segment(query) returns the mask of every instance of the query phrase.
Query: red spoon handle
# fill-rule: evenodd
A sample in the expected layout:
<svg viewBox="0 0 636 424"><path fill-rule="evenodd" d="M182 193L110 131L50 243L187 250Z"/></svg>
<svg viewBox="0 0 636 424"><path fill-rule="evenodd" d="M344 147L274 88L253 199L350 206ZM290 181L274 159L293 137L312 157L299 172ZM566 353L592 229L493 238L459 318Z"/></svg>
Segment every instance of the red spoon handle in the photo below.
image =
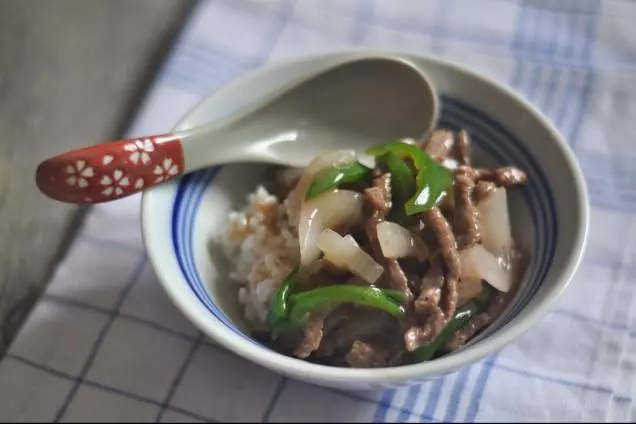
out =
<svg viewBox="0 0 636 424"><path fill-rule="evenodd" d="M170 134L119 140L66 152L42 162L37 169L36 182L40 190L49 197L64 202L90 204L104 202L120 198L142 191L147 188L171 179L184 172L184 156L180 138Z"/></svg>

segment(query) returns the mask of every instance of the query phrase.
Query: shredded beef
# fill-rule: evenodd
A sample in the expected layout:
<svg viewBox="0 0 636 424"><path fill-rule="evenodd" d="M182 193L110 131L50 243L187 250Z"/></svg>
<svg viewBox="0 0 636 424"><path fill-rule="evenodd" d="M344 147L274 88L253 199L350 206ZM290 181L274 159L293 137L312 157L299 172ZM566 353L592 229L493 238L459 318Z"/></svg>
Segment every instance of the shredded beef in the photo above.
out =
<svg viewBox="0 0 636 424"><path fill-rule="evenodd" d="M377 229L378 224L384 220L391 208L391 178L390 174L386 173L374 178L372 187L366 189L364 193L365 199L371 210L370 216L367 220L365 226L366 232L371 246L374 259L384 267L392 288L404 292L407 296L407 300L412 299L412 294L410 290L408 280L397 259L384 257L378 240Z"/></svg>
<svg viewBox="0 0 636 424"><path fill-rule="evenodd" d="M460 165L470 165L470 148L471 142L470 137L467 131L461 130L458 135L456 143L457 154Z"/></svg>
<svg viewBox="0 0 636 424"><path fill-rule="evenodd" d="M502 186L508 188L518 185L525 184L527 181L526 173L513 166L500 167L502 168L493 169L473 168L471 175L474 181L489 181L493 182L499 186Z"/></svg>
<svg viewBox="0 0 636 424"><path fill-rule="evenodd" d="M475 183L470 177L460 171L455 174L455 201L456 209L453 215L454 219L454 227L459 249L468 248L479 242L481 238L481 229L480 229L478 212L473 202L473 192L475 188Z"/></svg>
<svg viewBox="0 0 636 424"><path fill-rule="evenodd" d="M310 317L304 331L304 337L301 343L297 347L295 351L295 355L300 358L306 358L319 348L323 337L323 330L324 320L326 315L323 313L316 313Z"/></svg>
<svg viewBox="0 0 636 424"><path fill-rule="evenodd" d="M377 219L383 220L390 211L392 205L391 196L391 175L387 173L373 179L373 187L366 188L364 192L365 199L372 209L374 213L377 212Z"/></svg>
<svg viewBox="0 0 636 424"><path fill-rule="evenodd" d="M345 309L346 315L332 320L331 316L326 319L325 330L325 335L321 344L316 354L319 357L331 357L340 353L348 351L352 343L356 340L367 340L379 334L386 338L386 345L396 345L395 341L396 335L400 335L399 324L395 318L381 311L375 309L360 307L350 306Z"/></svg>
<svg viewBox="0 0 636 424"><path fill-rule="evenodd" d="M456 239L448 222L441 212L436 206L424 213L430 227L434 232L448 270L441 302L442 310L447 319L453 315L456 309L457 295L457 283L459 278L460 268L460 264Z"/></svg>
<svg viewBox="0 0 636 424"><path fill-rule="evenodd" d="M358 340L355 340L352 345L350 351L346 354L345 359L348 364L353 367L364 368L373 368L390 366L398 364L402 356L379 344L373 344Z"/></svg>
<svg viewBox="0 0 636 424"><path fill-rule="evenodd" d="M423 150L436 161L441 162L449 156L455 142L453 132L446 130L435 130L429 139L423 146Z"/></svg>
<svg viewBox="0 0 636 424"><path fill-rule="evenodd" d="M408 351L412 351L425 344L433 340L439 333L445 323L445 317L439 306L442 290L445 280L440 260L436 260L421 281L420 292L418 297L415 301L414 306L413 322L406 331L404 335L405 346Z"/></svg>

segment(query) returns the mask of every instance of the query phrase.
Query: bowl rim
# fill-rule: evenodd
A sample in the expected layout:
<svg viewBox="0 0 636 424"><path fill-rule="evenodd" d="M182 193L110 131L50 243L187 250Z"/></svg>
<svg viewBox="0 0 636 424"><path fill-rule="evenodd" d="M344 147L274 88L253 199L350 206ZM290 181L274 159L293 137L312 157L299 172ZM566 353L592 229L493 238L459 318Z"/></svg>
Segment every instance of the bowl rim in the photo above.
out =
<svg viewBox="0 0 636 424"><path fill-rule="evenodd" d="M305 61L319 60L350 59L356 56L365 57L371 55L406 55L452 69L503 93L534 117L551 135L557 147L563 154L567 168L573 179L578 201L574 209L579 212L581 224L573 237L573 247L564 259L563 264L556 272L553 285L549 287L543 298L530 309L524 308L525 314L480 342L456 353L430 362L375 369L343 368L317 364L281 354L271 349L253 344L216 322L210 313L201 308L193 308L182 292L182 284L174 282L160 257L159 252L163 247L151 242L151 236L153 215L151 205L159 187L144 191L141 200L141 215L142 239L150 262L162 286L175 305L192 323L227 349L248 360L284 375L302 377L306 379L327 384L345 380L353 384L375 384L398 383L435 377L453 372L462 367L476 362L500 350L530 329L551 309L569 284L579 265L587 244L587 236L589 224L589 203L586 183L576 158L565 139L549 120L534 106L511 88L465 67L432 54L424 54L407 50L354 48L321 53L295 56L268 62L257 68L248 71L206 95L185 113L173 129L181 129L197 109L205 102L220 91L241 84L259 72L281 68ZM181 179L176 179L166 184L178 184Z"/></svg>

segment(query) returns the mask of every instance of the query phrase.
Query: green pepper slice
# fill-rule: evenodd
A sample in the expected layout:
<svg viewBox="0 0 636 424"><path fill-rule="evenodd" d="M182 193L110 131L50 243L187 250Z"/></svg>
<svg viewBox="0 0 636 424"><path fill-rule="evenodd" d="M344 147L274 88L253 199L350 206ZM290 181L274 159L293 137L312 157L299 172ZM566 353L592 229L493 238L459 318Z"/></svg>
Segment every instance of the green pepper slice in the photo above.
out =
<svg viewBox="0 0 636 424"><path fill-rule="evenodd" d="M391 289L381 289L385 295L392 299L394 301L400 304L404 304L405 303L407 299L407 295L403 291Z"/></svg>
<svg viewBox="0 0 636 424"><path fill-rule="evenodd" d="M373 287L368 287L348 285L333 285L295 294L291 296L292 309L289 317L292 324L300 326L305 325L310 313L324 309L335 304L349 302L363 305L383 310L398 318L404 315L405 309L394 301L395 293L387 294L384 290Z"/></svg>
<svg viewBox="0 0 636 424"><path fill-rule="evenodd" d="M325 170L316 177L307 191L305 195L306 199L314 198L327 191L337 188L343 184L356 182L367 178L371 175L372 170L357 162L354 162L346 164L332 167Z"/></svg>
<svg viewBox="0 0 636 424"><path fill-rule="evenodd" d="M272 300L268 313L267 321L273 336L275 338L279 327L283 326L287 320L291 309L289 301L291 296L293 286L294 286L297 278L296 278L299 267L297 265L285 278L279 287Z"/></svg>
<svg viewBox="0 0 636 424"><path fill-rule="evenodd" d="M368 154L378 157L386 154L390 152L401 158L408 158L412 160L413 164L417 171L415 179L416 185L415 194L405 202L404 209L407 216L427 211L436 205L442 200L453 183L453 176L452 171L442 166L435 161L420 148L416 146L397 141L393 141L375 146L367 150Z"/></svg>
<svg viewBox="0 0 636 424"><path fill-rule="evenodd" d="M403 202L404 202L411 198L415 193L416 189L415 180L415 176L408 165L397 155L391 151L387 151L382 157L386 164L391 175L391 181L392 187L397 198Z"/></svg>

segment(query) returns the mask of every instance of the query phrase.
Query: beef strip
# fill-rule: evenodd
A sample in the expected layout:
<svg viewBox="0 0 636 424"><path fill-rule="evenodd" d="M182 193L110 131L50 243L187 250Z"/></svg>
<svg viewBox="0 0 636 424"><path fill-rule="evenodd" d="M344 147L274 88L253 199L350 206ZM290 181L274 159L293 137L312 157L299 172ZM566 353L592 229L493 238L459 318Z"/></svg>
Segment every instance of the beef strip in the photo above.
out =
<svg viewBox="0 0 636 424"><path fill-rule="evenodd" d="M364 194L365 199L371 210L371 214L365 224L365 229L372 251L375 260L383 265L389 280L391 288L404 292L407 296L408 302L412 298L412 294L409 288L408 280L397 259L384 257L378 240L377 229L378 224L384 220L386 216L390 211L392 205L391 200L391 176L388 172L374 178L372 187L365 189Z"/></svg>
<svg viewBox="0 0 636 424"><path fill-rule="evenodd" d="M468 176L471 179L476 183L488 170L480 168L476 169L469 165L463 164L458 166L454 173L456 173Z"/></svg>
<svg viewBox="0 0 636 424"><path fill-rule="evenodd" d="M493 194L496 189L495 183L488 181L479 181L476 185L473 194L473 200L475 204L478 204L485 200Z"/></svg>
<svg viewBox="0 0 636 424"><path fill-rule="evenodd" d="M414 312L412 318L413 322L409 327L404 334L405 345L408 351L412 351L425 344L430 342L439 334L445 323L445 318L440 308L439 304L441 297L442 288L445 280L440 260L435 260L427 274L422 278L420 292L418 297L414 303Z"/></svg>
<svg viewBox="0 0 636 424"><path fill-rule="evenodd" d="M406 275L402 269L397 259L391 258L385 258L385 268L393 289L403 291L406 295L406 301L409 302L413 297L412 293L409 287L409 281Z"/></svg>
<svg viewBox="0 0 636 424"><path fill-rule="evenodd" d="M449 156L455 142L453 132L446 130L435 130L427 142L422 147L424 151L436 161L441 162Z"/></svg>
<svg viewBox="0 0 636 424"><path fill-rule="evenodd" d="M448 269L441 302L441 307L446 319L452 317L455 312L457 300L457 284L460 272L460 264L456 239L448 222L441 212L436 206L425 212L425 217L430 227L434 232L444 260Z"/></svg>
<svg viewBox="0 0 636 424"><path fill-rule="evenodd" d="M479 214L473 202L473 192L475 188L475 182L461 170L455 173L455 201L456 209L453 215L454 228L457 239L458 249L468 248L479 242L481 238L481 230L479 222Z"/></svg>
<svg viewBox="0 0 636 424"><path fill-rule="evenodd" d="M345 303L336 307L325 319L323 329L325 335L328 335L331 331L335 329L341 325L349 319L351 314L356 312L356 307L352 304Z"/></svg>
<svg viewBox="0 0 636 424"><path fill-rule="evenodd" d="M490 181L495 183L499 186L507 188L526 183L527 179L525 172L513 166L500 167L502 168L493 169L473 168L470 174L474 181Z"/></svg>
<svg viewBox="0 0 636 424"><path fill-rule="evenodd" d="M420 322L413 323L404 333L404 343L407 351L411 352L433 341L433 340L441 331L446 322L439 306L434 307L432 306L428 309L429 315L423 315L427 318L421 318L417 316Z"/></svg>
<svg viewBox="0 0 636 424"><path fill-rule="evenodd" d="M371 207L372 213L377 214L376 219L383 220L390 211L392 206L391 185L391 173L385 173L378 176L374 177L372 186L364 190L364 198Z"/></svg>
<svg viewBox="0 0 636 424"><path fill-rule="evenodd" d="M448 219L452 219L453 214L455 210L456 201L455 196L451 195L446 195L438 205L443 214Z"/></svg>
<svg viewBox="0 0 636 424"><path fill-rule="evenodd" d="M458 290L457 288L459 280L459 276L449 271L445 275L445 280L444 289L442 292L442 296L440 300L440 307L444 316L446 320L450 319L454 315L457 306L458 296Z"/></svg>
<svg viewBox="0 0 636 424"><path fill-rule="evenodd" d="M452 339L445 345L445 349L451 351L455 350L462 346L479 332L496 320L504 310L512 293L507 293L497 292L486 309L470 318L466 324L456 331Z"/></svg>
<svg viewBox="0 0 636 424"><path fill-rule="evenodd" d="M433 260L433 262L429 270L421 280L420 291L414 305L416 313L424 310L428 304L438 305L441 298L441 294L444 282L444 278L442 266L439 258Z"/></svg>
<svg viewBox="0 0 636 424"><path fill-rule="evenodd" d="M455 237L448 222L441 212L438 207L434 207L424 214L436 238L448 270L447 275L443 274L442 266L438 256L432 259L432 267L422 280L422 284L419 296L415 303L410 325L404 334L405 346L409 352L432 341L439 333L443 327L454 314L456 309L458 296L457 285L459 278L460 264Z"/></svg>
<svg viewBox="0 0 636 424"><path fill-rule="evenodd" d="M320 312L311 315L304 330L304 337L303 339L294 352L297 357L302 358L306 358L319 348L323 337L323 331L324 321L327 314L324 312Z"/></svg>
<svg viewBox="0 0 636 424"><path fill-rule="evenodd" d="M363 307L357 307L354 305L347 305L349 306L333 319L330 315L325 322L325 336L316 354L319 357L332 357L340 353L346 353L350 348L352 344L355 340L367 340L378 335L391 335L400 334L399 324L395 318L384 312L376 309Z"/></svg>
<svg viewBox="0 0 636 424"><path fill-rule="evenodd" d="M470 146L471 142L470 137L467 131L461 130L458 135L456 143L457 154L460 165L470 165Z"/></svg>
<svg viewBox="0 0 636 424"><path fill-rule="evenodd" d="M517 185L524 184L526 183L527 179L526 173L519 169L511 166L495 169L495 182L507 188Z"/></svg>
<svg viewBox="0 0 636 424"><path fill-rule="evenodd" d="M511 183L510 172L505 170L508 168L501 168L500 174L508 175L508 178L499 179L497 176L497 170L493 170L480 168L473 168L468 165L461 165L456 170L456 175L461 175L470 178L475 184L473 191L473 202L477 204L489 197L497 187L497 184L502 185L503 181L508 184ZM456 204L457 199L453 196L454 204ZM519 181L526 181L519 178Z"/></svg>
<svg viewBox="0 0 636 424"><path fill-rule="evenodd" d="M352 345L351 348L345 357L345 360L350 366L358 368L374 368L391 366L399 364L401 358L401 354L396 354L389 349L378 344L373 344L359 340L355 340Z"/></svg>

